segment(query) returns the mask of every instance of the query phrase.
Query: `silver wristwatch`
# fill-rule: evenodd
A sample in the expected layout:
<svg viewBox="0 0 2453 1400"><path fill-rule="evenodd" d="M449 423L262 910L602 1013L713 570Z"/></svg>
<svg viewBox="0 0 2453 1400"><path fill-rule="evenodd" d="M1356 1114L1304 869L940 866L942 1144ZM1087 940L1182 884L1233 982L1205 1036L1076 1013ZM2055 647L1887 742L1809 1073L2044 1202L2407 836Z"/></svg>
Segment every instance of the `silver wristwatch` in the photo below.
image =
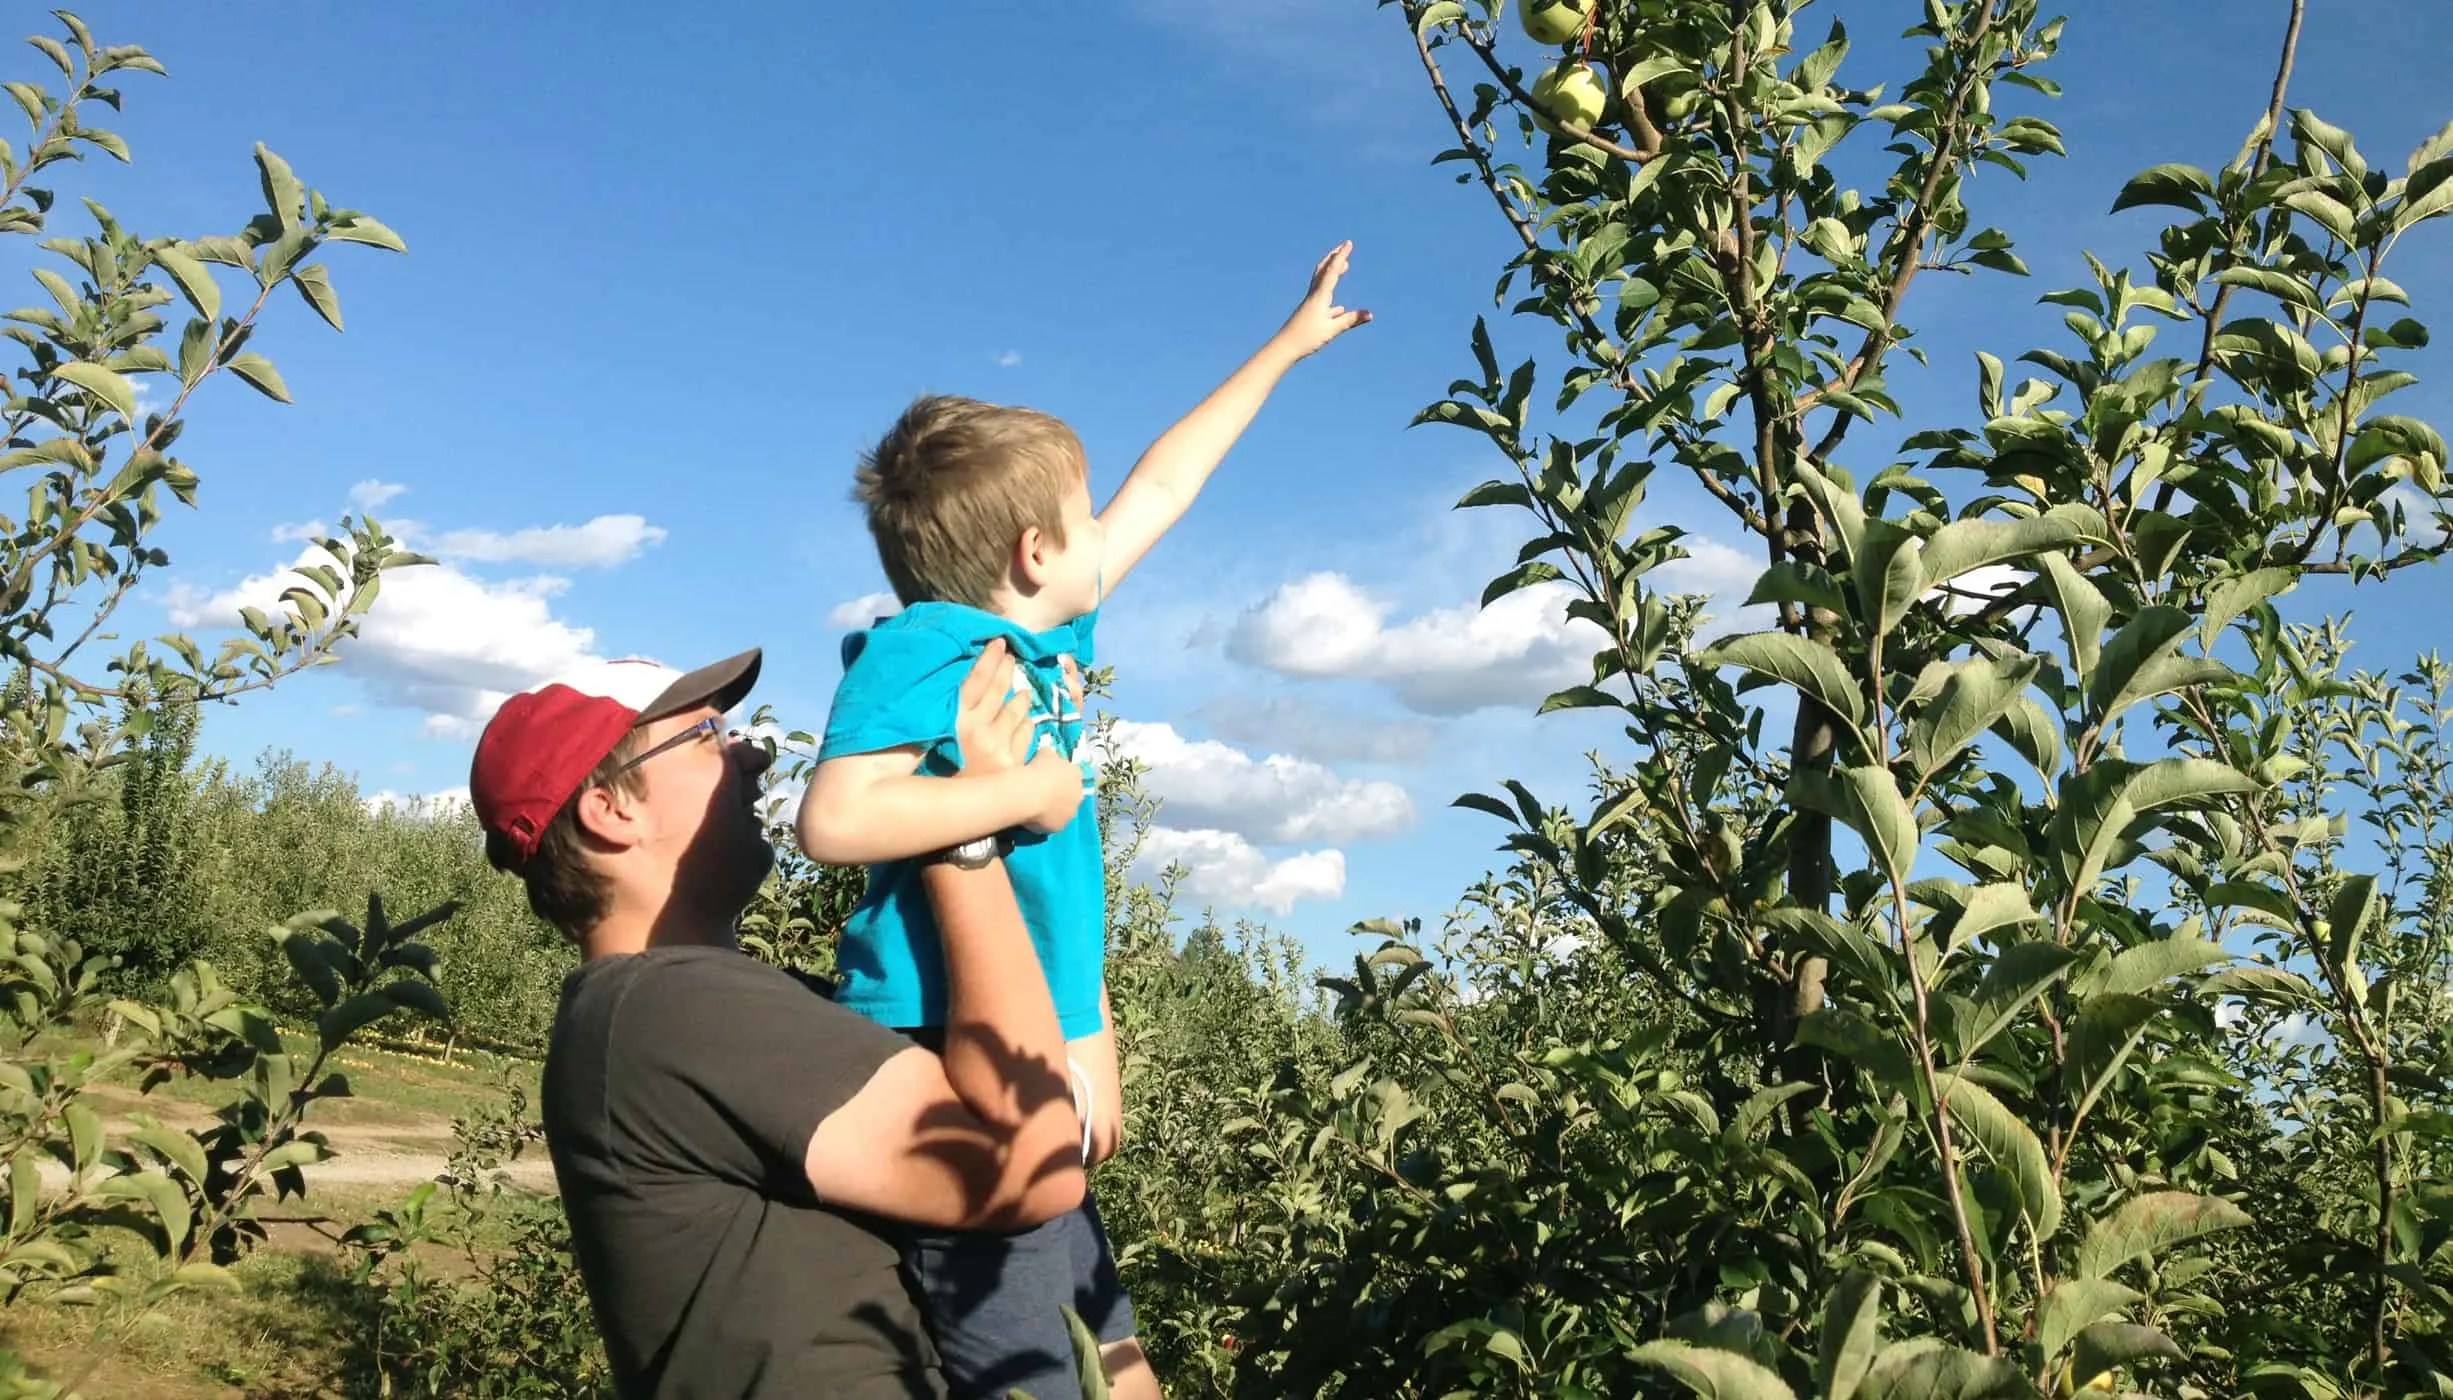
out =
<svg viewBox="0 0 2453 1400"><path fill-rule="evenodd" d="M943 849L928 858L931 863L944 863L963 870L979 870L1005 853L1005 843L1001 836L992 835L971 840Z"/></svg>

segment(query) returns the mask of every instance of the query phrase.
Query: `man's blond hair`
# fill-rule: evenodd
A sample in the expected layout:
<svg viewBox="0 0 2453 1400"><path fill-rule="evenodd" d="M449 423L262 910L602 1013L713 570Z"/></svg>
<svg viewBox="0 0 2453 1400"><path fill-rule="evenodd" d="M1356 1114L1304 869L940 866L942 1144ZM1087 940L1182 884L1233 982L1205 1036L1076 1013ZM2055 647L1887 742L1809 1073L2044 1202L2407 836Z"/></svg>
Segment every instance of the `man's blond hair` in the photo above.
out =
<svg viewBox="0 0 2453 1400"><path fill-rule="evenodd" d="M854 498L864 506L882 565L898 597L907 604L936 599L985 608L1007 578L1009 562L1026 529L1035 528L1055 547L1066 543L1061 509L1068 490L1086 474L1086 457L1076 434L1059 419L1041 412L952 396L924 396L914 401L857 467Z"/></svg>

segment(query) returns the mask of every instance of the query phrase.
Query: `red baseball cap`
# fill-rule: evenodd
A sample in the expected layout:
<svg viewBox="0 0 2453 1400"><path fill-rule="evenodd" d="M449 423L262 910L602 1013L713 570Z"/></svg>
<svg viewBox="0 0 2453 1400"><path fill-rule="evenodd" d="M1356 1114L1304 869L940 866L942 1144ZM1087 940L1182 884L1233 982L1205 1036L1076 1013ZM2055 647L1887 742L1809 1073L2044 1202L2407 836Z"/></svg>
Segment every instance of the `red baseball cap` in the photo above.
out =
<svg viewBox="0 0 2453 1400"><path fill-rule="evenodd" d="M728 712L748 694L757 679L763 653L753 649L685 673L643 658L601 662L549 680L506 701L487 724L474 751L469 784L470 800L482 827L493 838L488 850L499 867L512 870L533 856L547 827L627 733L638 726L705 705Z"/></svg>

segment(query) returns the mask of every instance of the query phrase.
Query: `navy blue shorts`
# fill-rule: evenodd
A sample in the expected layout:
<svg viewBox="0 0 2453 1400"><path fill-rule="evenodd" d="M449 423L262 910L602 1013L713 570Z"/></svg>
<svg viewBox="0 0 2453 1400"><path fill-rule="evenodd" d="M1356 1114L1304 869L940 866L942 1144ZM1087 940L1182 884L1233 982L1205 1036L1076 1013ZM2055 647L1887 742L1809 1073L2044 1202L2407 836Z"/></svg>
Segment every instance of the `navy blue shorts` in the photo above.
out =
<svg viewBox="0 0 2453 1400"><path fill-rule="evenodd" d="M1003 1396L1017 1388L1036 1400L1082 1400L1078 1366L1060 1305L1070 1304L1102 1345L1134 1337L1137 1323L1094 1202L1086 1191L1082 1204L1073 1211L1016 1234L914 1232L906 1239L902 1270L927 1319L951 1394L958 1400Z"/></svg>

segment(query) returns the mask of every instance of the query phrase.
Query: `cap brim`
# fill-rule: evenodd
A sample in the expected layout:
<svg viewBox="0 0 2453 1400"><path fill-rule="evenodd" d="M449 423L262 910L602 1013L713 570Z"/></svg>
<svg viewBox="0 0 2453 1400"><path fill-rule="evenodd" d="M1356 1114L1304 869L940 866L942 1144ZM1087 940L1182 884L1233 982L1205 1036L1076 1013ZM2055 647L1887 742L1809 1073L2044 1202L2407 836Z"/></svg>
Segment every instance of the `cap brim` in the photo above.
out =
<svg viewBox="0 0 2453 1400"><path fill-rule="evenodd" d="M755 648L691 671L678 678L640 712L635 723L643 724L702 706L710 706L721 712L733 709L752 690L761 669L762 650Z"/></svg>

